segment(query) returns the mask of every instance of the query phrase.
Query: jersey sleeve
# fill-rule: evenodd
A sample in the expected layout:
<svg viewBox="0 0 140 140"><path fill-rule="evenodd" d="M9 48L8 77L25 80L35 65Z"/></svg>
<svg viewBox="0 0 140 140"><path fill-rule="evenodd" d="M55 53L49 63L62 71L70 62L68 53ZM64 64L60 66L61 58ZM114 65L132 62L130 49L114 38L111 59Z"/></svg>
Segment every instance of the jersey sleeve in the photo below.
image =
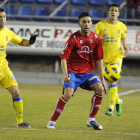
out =
<svg viewBox="0 0 140 140"><path fill-rule="evenodd" d="M60 56L61 60L62 59L68 60L69 57L74 45L74 40L71 36L66 43L66 44L62 53Z"/></svg>
<svg viewBox="0 0 140 140"><path fill-rule="evenodd" d="M127 33L127 29L126 25L123 24L123 33L121 34L121 38L125 38L125 33Z"/></svg>
<svg viewBox="0 0 140 140"><path fill-rule="evenodd" d="M104 53L103 55L103 51L102 42L100 36L98 36L97 39L97 44L94 51L94 54L93 54L96 60L100 60L103 59Z"/></svg>
<svg viewBox="0 0 140 140"><path fill-rule="evenodd" d="M16 45L20 44L22 40L23 39L10 30L9 31L10 38L9 42L11 42L15 44Z"/></svg>

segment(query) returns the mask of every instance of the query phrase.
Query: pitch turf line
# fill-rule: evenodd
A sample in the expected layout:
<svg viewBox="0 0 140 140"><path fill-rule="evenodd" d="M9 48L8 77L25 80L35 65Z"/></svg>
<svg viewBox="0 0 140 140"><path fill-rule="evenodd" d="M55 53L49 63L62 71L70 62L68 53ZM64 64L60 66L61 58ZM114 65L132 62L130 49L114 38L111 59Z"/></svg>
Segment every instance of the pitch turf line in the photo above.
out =
<svg viewBox="0 0 140 140"><path fill-rule="evenodd" d="M130 90L125 92L119 93L118 92L119 96L131 94L136 92L140 91L140 89L135 89L137 90ZM40 91L36 91L26 90L21 90L21 92L34 92L39 93ZM0 89L0 91L6 91L5 89ZM45 91L41 91L42 92L47 92ZM54 93L56 93L55 91ZM7 91L7 92L8 92L9 91Z"/></svg>
<svg viewBox="0 0 140 140"><path fill-rule="evenodd" d="M126 95L140 91L140 89L136 89L138 90L132 90L124 92L118 94L119 96Z"/></svg>
<svg viewBox="0 0 140 140"><path fill-rule="evenodd" d="M140 134L132 133L124 133L116 132L118 133L108 132L103 132L99 131L101 132L97 131L99 132L92 130L94 131L82 131L68 130L56 130L46 129L48 128L44 129L29 129L15 128L0 128L2 130L19 130L30 131L28 130L33 131L51 131L64 132L68 132L81 133L90 133L103 134L111 134L115 135L113 134L118 135L134 135L139 136Z"/></svg>

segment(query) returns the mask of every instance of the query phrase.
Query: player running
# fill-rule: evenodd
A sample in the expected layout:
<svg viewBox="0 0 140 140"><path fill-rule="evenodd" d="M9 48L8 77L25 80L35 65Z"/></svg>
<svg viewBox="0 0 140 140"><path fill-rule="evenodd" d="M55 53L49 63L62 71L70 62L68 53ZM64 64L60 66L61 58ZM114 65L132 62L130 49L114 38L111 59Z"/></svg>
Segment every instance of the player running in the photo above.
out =
<svg viewBox="0 0 140 140"><path fill-rule="evenodd" d="M36 35L32 36L29 41L21 38L14 33L12 31L5 27L6 21L6 14L4 9L2 8L0 8L0 85L2 86L10 92L12 96L13 100L13 105L15 109L16 113L17 127L32 127L27 123L23 122L23 118L22 120L23 114L23 102L21 97L20 92L18 88L18 84L13 74L13 73L8 66L8 61L6 59L6 48L8 44L9 43L11 42L15 44L16 45L24 46L28 46L34 44L34 43L36 39Z"/></svg>
<svg viewBox="0 0 140 140"><path fill-rule="evenodd" d="M118 20L118 16L120 15L119 8L117 4L112 4L109 8L109 13L108 11L109 17L109 18L99 22L98 24L97 22L94 32L97 33L102 39L103 48L104 54L103 65L104 67L108 64L114 63L118 65L119 67L120 70L121 68L123 59L125 56L123 53L121 46L122 43L122 45L126 53L127 53L126 41L125 37L125 33L127 33L127 30L126 25L119 21ZM118 94L117 83L115 82L109 82L110 97L110 101L108 110L105 113L106 115L113 116L113 113L115 104L116 102L116 112L117 116L120 116L122 112L122 107L121 109L122 102L121 98L120 100Z"/></svg>
<svg viewBox="0 0 140 140"><path fill-rule="evenodd" d="M104 128L95 120L95 117L101 105L102 100L103 96L103 91L107 92L106 87L102 73L103 69L103 65L102 61L103 57L103 51L101 39L98 35L90 31L92 24L91 16L86 12L84 12L80 14L79 19L79 23L78 23L81 29L71 35L67 42L63 52L60 56L62 69L64 76L64 95L58 99L57 103L51 118L46 127L48 128L55 129L55 125L57 120L63 111L65 107L67 102L74 94L78 87L80 87L87 90L91 90L95 91L95 93L92 98L91 101L91 107L89 117L87 121L87 125L88 127L92 127L96 130L100 130ZM98 72L100 76L101 82L99 79L92 71L94 70L95 66L95 60L97 66Z"/></svg>

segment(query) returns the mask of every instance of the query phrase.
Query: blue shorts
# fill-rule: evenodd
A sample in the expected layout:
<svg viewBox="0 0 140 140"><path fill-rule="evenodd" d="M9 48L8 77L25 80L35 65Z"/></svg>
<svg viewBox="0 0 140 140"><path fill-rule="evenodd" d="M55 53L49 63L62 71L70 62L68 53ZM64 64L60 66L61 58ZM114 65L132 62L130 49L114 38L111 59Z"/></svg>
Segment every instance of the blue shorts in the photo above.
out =
<svg viewBox="0 0 140 140"><path fill-rule="evenodd" d="M90 84L93 84L98 82L101 83L101 82L97 76L93 73L79 74L78 74L68 71L68 74L71 74L71 79L70 77L71 82L66 83L64 80L64 89L68 87L73 88L74 89L74 93L78 87L81 87L83 89L92 91L91 90L89 87Z"/></svg>

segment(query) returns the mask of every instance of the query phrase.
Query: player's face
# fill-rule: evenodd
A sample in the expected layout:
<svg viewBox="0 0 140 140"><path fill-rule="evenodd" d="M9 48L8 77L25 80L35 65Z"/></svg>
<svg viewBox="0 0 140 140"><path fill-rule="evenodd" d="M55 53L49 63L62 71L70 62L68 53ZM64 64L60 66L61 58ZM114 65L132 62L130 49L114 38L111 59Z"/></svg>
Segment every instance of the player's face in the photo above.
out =
<svg viewBox="0 0 140 140"><path fill-rule="evenodd" d="M92 24L91 17L87 17L89 16L85 17L82 17L79 22L79 26L80 26L82 32L86 34L88 34L90 31Z"/></svg>
<svg viewBox="0 0 140 140"><path fill-rule="evenodd" d="M0 28L3 28L5 26L6 22L6 13L4 12L0 12Z"/></svg>
<svg viewBox="0 0 140 140"><path fill-rule="evenodd" d="M117 7L112 6L111 8L110 6L110 9L108 13L109 15L109 19L114 19L112 20L118 19L119 14L120 14L119 12L119 8Z"/></svg>

